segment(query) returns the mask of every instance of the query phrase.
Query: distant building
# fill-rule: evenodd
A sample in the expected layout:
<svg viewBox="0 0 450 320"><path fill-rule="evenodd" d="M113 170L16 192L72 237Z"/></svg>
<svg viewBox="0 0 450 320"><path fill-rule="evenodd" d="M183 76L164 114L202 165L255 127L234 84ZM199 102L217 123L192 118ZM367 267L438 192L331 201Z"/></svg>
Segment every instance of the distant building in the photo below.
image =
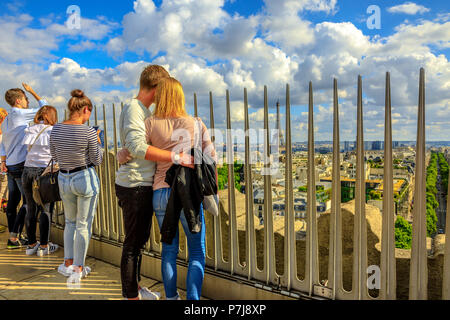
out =
<svg viewBox="0 0 450 320"><path fill-rule="evenodd" d="M373 142L372 143L372 150L377 151L383 150L384 144L382 141L375 141Z"/></svg>
<svg viewBox="0 0 450 320"><path fill-rule="evenodd" d="M350 146L350 142L349 141L345 141L344 144L344 152L350 152L351 150Z"/></svg>

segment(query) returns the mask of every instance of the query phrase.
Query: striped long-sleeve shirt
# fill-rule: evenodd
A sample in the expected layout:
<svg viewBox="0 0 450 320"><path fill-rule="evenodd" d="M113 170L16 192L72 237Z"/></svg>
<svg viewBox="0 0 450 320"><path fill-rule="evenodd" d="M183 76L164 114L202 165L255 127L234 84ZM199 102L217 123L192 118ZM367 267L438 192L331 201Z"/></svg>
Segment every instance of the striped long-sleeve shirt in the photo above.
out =
<svg viewBox="0 0 450 320"><path fill-rule="evenodd" d="M53 129L50 138L50 149L53 159L57 162L62 170L72 170L79 167L91 165L92 164L96 166L101 165L103 153L98 142L97 134L94 128L83 125L61 124L56 124Z"/></svg>

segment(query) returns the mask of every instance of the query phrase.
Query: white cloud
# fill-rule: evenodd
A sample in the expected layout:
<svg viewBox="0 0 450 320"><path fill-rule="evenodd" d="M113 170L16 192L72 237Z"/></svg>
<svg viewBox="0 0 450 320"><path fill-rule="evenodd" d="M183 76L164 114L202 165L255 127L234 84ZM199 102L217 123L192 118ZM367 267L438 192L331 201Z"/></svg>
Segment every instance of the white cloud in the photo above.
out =
<svg viewBox="0 0 450 320"><path fill-rule="evenodd" d="M416 3L410 2L406 2L406 3L388 8L387 11L391 13L402 13L410 15L415 15L418 13L422 14L430 11L431 10L421 5L417 5Z"/></svg>
<svg viewBox="0 0 450 320"><path fill-rule="evenodd" d="M80 42L70 47L73 51L77 52L88 49L92 49L98 45L89 40L100 40L106 37L118 25L101 17L96 20L92 19L82 19L82 28L79 30L72 30L61 24L56 23L50 24L46 24L41 18L41 23L44 23L44 28L39 28L31 27L32 22L36 19L27 14L22 14L17 16L4 16L0 17L0 44L0 59L13 63L27 61L41 62L49 59L56 58L51 52L60 48L64 39L69 37Z"/></svg>
<svg viewBox="0 0 450 320"><path fill-rule="evenodd" d="M92 50L96 48L97 48L97 44L91 41L87 40L69 46L69 51L74 52L83 52L88 50Z"/></svg>
<svg viewBox="0 0 450 320"><path fill-rule="evenodd" d="M306 11L323 11L327 13L334 13L337 9L337 0L264 0L265 5L268 12L272 15L282 16L287 13L293 12Z"/></svg>
<svg viewBox="0 0 450 320"><path fill-rule="evenodd" d="M0 59L13 63L23 60L41 60L45 58L51 57L50 51L56 49L58 47L56 38L49 35L44 30L40 29L31 28L30 25L34 18L29 15L23 14L15 17L7 16L0 17L0 28L2 31L0 34Z"/></svg>
<svg viewBox="0 0 450 320"><path fill-rule="evenodd" d="M76 37L80 36L83 38L91 40L99 40L103 39L109 35L113 30L119 26L117 23L110 21L103 17L99 17L96 19L81 18L80 29L73 28L69 28L64 24L59 24L55 23L48 26L45 30L45 32L55 36L67 36Z"/></svg>
<svg viewBox="0 0 450 320"><path fill-rule="evenodd" d="M0 65L5 79L0 79L0 89L5 90L31 78L37 90L52 103L64 106L71 90L77 87L83 89L97 104L118 102L136 95L140 71L149 63L161 64L183 84L188 108L192 110L194 91L198 96L200 116L209 121L209 91L213 92L217 127L224 127L226 117L225 90L230 90L232 121L241 127L243 119L243 89L248 88L251 125L261 127L263 118L263 86L268 85L269 106L274 107L276 100L284 100L286 84L290 83L292 108L305 108L308 98L308 82L312 80L314 89L316 140L326 140L332 137L332 89L332 80L337 77L339 86L342 140L354 140L356 123L356 82L358 74L363 75L364 103L366 138L382 139L383 132L376 126L384 123L384 83L386 70L391 72L393 111L396 122L393 127L397 139L415 139L417 115L418 73L420 67L426 68L427 88L427 123L441 129L426 136L433 139L437 132L450 134L450 127L445 118L450 106L450 64L447 57L439 52L450 47L450 23L444 14L432 21L406 22L396 28L392 35L384 38L367 36L362 29L349 22L334 23L327 21L315 24L305 19L304 11L319 11L332 15L338 10L336 1L288 0L266 0L264 10L249 17L228 14L223 8L224 0L164 0L158 8L152 0L136 0L133 11L125 15L122 22L123 32L110 39L104 48L101 44L118 26L104 18L84 21L90 30L68 31L60 24L41 20L41 28L31 28L32 16L0 17L0 28L11 32L0 34ZM151 61L125 62L109 68L88 68L73 59L52 57L51 52L66 39L70 51L105 50L119 61L122 53L129 52L159 57ZM306 116L292 115L295 139L305 140ZM47 59L53 61L48 66L30 63ZM16 55L12 51L17 47L21 49ZM271 121L275 121L275 115L271 114ZM16 61L26 61L19 66Z"/></svg>

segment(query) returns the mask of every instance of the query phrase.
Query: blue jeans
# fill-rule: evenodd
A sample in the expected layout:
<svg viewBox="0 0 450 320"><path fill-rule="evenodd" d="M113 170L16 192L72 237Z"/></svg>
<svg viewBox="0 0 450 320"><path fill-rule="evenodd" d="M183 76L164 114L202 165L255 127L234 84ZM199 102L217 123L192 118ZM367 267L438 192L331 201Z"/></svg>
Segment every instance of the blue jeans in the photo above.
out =
<svg viewBox="0 0 450 320"><path fill-rule="evenodd" d="M99 185L99 180L94 168L90 168L71 174L64 174L60 172L58 179L61 198L64 206L65 221L64 238L64 250L65 260L73 259L73 265L78 266L84 266L87 252L92 231L92 224L98 203Z"/></svg>
<svg viewBox="0 0 450 320"><path fill-rule="evenodd" d="M201 292L204 275L205 259L205 226L203 212L203 207L200 210L202 225L201 232L197 234L192 234L189 229L184 213L182 212L180 216L181 223L187 238L188 245L189 261L186 283L187 293L187 300L199 300L201 296ZM162 260L161 265L162 275L166 296L168 298L173 298L177 296L177 276L176 261L179 250L179 233L177 229L176 235L171 245L162 242ZM160 230L163 223L167 204L170 194L170 188L155 190L153 196L153 206Z"/></svg>
<svg viewBox="0 0 450 320"><path fill-rule="evenodd" d="M9 194L6 212L8 220L8 226L11 237L16 237L22 232L25 221L26 211L27 213L26 205L26 201L23 190L22 183L22 176L24 168L24 163L11 166L7 166L8 172L7 174ZM17 212L17 207L19 204L21 199L23 200L23 204L18 213Z"/></svg>

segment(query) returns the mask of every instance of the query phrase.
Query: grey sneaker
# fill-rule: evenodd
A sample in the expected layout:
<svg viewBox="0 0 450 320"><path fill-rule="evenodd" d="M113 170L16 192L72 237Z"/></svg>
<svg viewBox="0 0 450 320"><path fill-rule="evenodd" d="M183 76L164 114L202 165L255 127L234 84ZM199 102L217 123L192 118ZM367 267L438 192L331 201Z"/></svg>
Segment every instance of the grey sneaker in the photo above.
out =
<svg viewBox="0 0 450 320"><path fill-rule="evenodd" d="M145 287L139 290L139 300L159 300L161 296L162 295L158 292L154 292Z"/></svg>
<svg viewBox="0 0 450 320"><path fill-rule="evenodd" d="M40 246L39 240L34 247L32 247L28 245L26 249L26 255L31 255L36 254L36 253L38 250Z"/></svg>
<svg viewBox="0 0 450 320"><path fill-rule="evenodd" d="M46 248L39 247L37 250L36 254L41 257L47 255L51 254L58 250L59 246L50 242L49 242Z"/></svg>

